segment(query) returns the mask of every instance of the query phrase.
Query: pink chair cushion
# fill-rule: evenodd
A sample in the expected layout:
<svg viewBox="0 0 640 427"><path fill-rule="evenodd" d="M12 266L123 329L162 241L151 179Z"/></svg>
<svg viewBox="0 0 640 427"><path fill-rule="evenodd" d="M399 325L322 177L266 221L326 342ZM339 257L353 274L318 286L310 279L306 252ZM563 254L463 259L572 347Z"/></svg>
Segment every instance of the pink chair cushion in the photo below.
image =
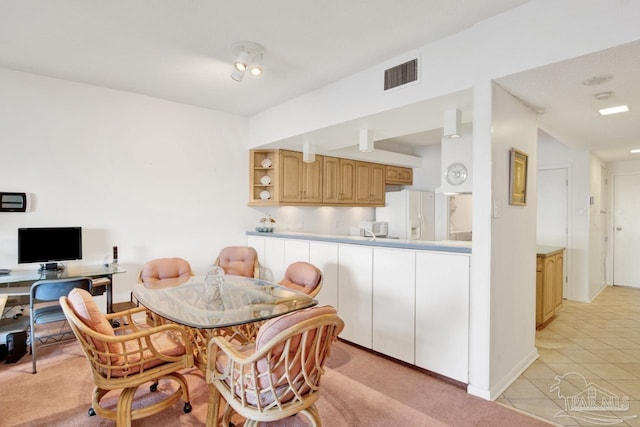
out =
<svg viewBox="0 0 640 427"><path fill-rule="evenodd" d="M303 321L316 317L329 314L337 315L336 308L328 306L314 307L300 310L277 317L269 320L262 325L259 330L256 339L256 351L262 349L269 341L282 332L295 325ZM272 373L271 377L276 387L286 383L286 379L282 378L285 371L285 367L281 365L272 368ZM269 361L264 358L257 361L258 370L261 374L268 371ZM292 338L289 353L293 356L302 338L298 336ZM284 349L284 344L280 344L272 350L273 357L278 358ZM264 377L260 379L260 387L264 387L268 386L269 382L268 378ZM290 376L293 377L300 371L300 366L293 368ZM311 332L308 341L309 345L314 337L315 332Z"/></svg>
<svg viewBox="0 0 640 427"><path fill-rule="evenodd" d="M106 343L97 339L92 339L97 351L104 351L108 348L109 352L118 355L111 357L111 366L120 366L125 364L125 353L127 354L126 360L130 365L142 361L144 362L132 366L125 371L121 369L111 369L111 377L118 377L132 375L143 369L148 369L166 363L162 360L158 359L149 348L141 348L139 340L126 341L124 346L120 343ZM76 315L86 326L99 333L106 336L116 336L113 327L101 312L91 295L85 290L76 288L71 291L68 297L71 307ZM186 353L185 346L173 338L169 332L159 332L150 336L153 347L160 353L169 356L180 356ZM106 357L100 356L101 362L106 363Z"/></svg>
<svg viewBox="0 0 640 427"><path fill-rule="evenodd" d="M285 278L279 282L279 284L304 293L309 294L320 284L322 278L322 274L320 270L312 264L305 262L295 262L288 267L285 273Z"/></svg>
<svg viewBox="0 0 640 427"><path fill-rule="evenodd" d="M226 247L222 249L218 257L216 264L223 268L226 274L248 277L254 277L254 270L257 257L257 253L253 247L234 246L232 247Z"/></svg>
<svg viewBox="0 0 640 427"><path fill-rule="evenodd" d="M173 257L175 258L161 258L149 261L142 268L139 275L139 279L146 287L153 288L163 288L176 286L187 281L193 274L190 264L185 259Z"/></svg>
<svg viewBox="0 0 640 427"><path fill-rule="evenodd" d="M98 307L90 293L83 289L75 288L69 293L68 297L71 307L76 315L87 327L103 335L114 337L115 333L113 328ZM98 340L93 340L95 346L98 351L103 352L109 351L111 353L119 355L122 354L122 345L119 343L107 343L105 347L105 342ZM120 355L111 357L111 364L122 364L123 360ZM106 363L106 359L101 355L102 362Z"/></svg>

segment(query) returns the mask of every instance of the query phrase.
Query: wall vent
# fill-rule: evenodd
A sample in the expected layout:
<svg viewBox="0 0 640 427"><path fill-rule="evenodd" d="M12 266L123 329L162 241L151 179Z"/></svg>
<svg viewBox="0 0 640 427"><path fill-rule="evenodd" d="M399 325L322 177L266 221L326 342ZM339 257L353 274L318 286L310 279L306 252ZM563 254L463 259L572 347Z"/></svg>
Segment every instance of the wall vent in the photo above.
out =
<svg viewBox="0 0 640 427"><path fill-rule="evenodd" d="M412 60L385 70L384 86L384 90L391 89L417 80L418 76L418 58Z"/></svg>

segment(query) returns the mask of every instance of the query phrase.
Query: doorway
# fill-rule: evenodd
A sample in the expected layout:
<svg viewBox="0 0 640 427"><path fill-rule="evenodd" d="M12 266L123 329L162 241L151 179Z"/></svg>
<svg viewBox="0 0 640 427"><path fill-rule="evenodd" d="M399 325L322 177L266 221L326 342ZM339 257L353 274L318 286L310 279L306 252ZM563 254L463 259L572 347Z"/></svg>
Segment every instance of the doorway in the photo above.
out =
<svg viewBox="0 0 640 427"><path fill-rule="evenodd" d="M637 195L640 184L640 174L614 175L613 182L614 186L613 191L614 204L613 231L613 284L640 288L640 270L637 266L637 255L640 239L640 203L640 199Z"/></svg>
<svg viewBox="0 0 640 427"><path fill-rule="evenodd" d="M537 170L538 182L537 231L537 245L560 247L565 248L565 272L562 277L565 277L570 265L570 254L568 242L568 168L554 168ZM565 278L563 282L563 295L567 296L567 282Z"/></svg>

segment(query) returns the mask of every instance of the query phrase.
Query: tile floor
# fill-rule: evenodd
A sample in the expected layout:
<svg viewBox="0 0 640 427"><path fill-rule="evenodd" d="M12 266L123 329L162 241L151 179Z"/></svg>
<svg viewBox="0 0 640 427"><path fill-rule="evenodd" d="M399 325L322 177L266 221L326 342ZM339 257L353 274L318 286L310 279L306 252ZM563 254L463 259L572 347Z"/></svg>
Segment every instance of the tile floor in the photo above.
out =
<svg viewBox="0 0 640 427"><path fill-rule="evenodd" d="M536 345L540 356L496 401L536 415L558 425L575 426L613 425L620 426L640 426L640 290L616 286L607 288L590 304L564 300L561 310L554 320L536 334Z"/></svg>

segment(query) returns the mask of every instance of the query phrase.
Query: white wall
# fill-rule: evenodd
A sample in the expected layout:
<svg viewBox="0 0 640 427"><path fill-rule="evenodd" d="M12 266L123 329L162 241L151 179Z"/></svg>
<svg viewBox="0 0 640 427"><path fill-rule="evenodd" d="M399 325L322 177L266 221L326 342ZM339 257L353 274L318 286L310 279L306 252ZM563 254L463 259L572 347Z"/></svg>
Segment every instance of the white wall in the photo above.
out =
<svg viewBox="0 0 640 427"><path fill-rule="evenodd" d="M534 165L537 161L537 118L533 112L497 85L493 85L492 144L493 175L492 186L493 199L501 204L500 212L493 218L491 236L491 344L490 381L493 395L501 393L501 388L508 386L537 355L535 345L536 252L537 183ZM528 154L528 169L526 206L508 205L509 195L510 151L513 147Z"/></svg>
<svg viewBox="0 0 640 427"><path fill-rule="evenodd" d="M0 69L0 137L3 163L0 169L0 191L31 192L34 202L32 211L27 213L0 213L0 267L16 269L36 269L37 265L17 265L17 228L43 226L83 226L83 260L74 263L96 264L110 260L111 246L118 245L120 264L129 271L115 278L115 300L126 300L142 263L155 257L178 256L187 259L195 270L201 271L214 260L221 247L246 242L244 231L254 224L251 210L246 206L248 157L246 146L246 118L118 91Z"/></svg>
<svg viewBox="0 0 640 427"><path fill-rule="evenodd" d="M248 152L246 145L247 120L241 117L124 92L7 70L0 68L0 138L2 149L3 166L0 170L0 191L30 192L34 207L29 213L0 213L0 268L36 269L37 265L17 265L17 228L40 226L83 226L83 260L68 265L109 263L112 246L118 245L120 265L129 273L116 276L115 301L128 299L139 268L151 258L177 256L187 259L196 271L201 271L214 261L221 247L246 244L245 230L253 230L264 213L270 213L277 221L276 230L348 234L349 226L375 217L374 208L289 207L271 208L251 208L247 206Z"/></svg>
<svg viewBox="0 0 640 427"><path fill-rule="evenodd" d="M274 231L279 231L330 234L349 235L349 226L357 226L360 221L375 220L375 208L363 207L334 207L324 206L320 207L316 206L312 207L298 206L284 206L280 207L255 207L251 210L255 211L256 227L260 218L264 217L268 212L276 221Z"/></svg>

